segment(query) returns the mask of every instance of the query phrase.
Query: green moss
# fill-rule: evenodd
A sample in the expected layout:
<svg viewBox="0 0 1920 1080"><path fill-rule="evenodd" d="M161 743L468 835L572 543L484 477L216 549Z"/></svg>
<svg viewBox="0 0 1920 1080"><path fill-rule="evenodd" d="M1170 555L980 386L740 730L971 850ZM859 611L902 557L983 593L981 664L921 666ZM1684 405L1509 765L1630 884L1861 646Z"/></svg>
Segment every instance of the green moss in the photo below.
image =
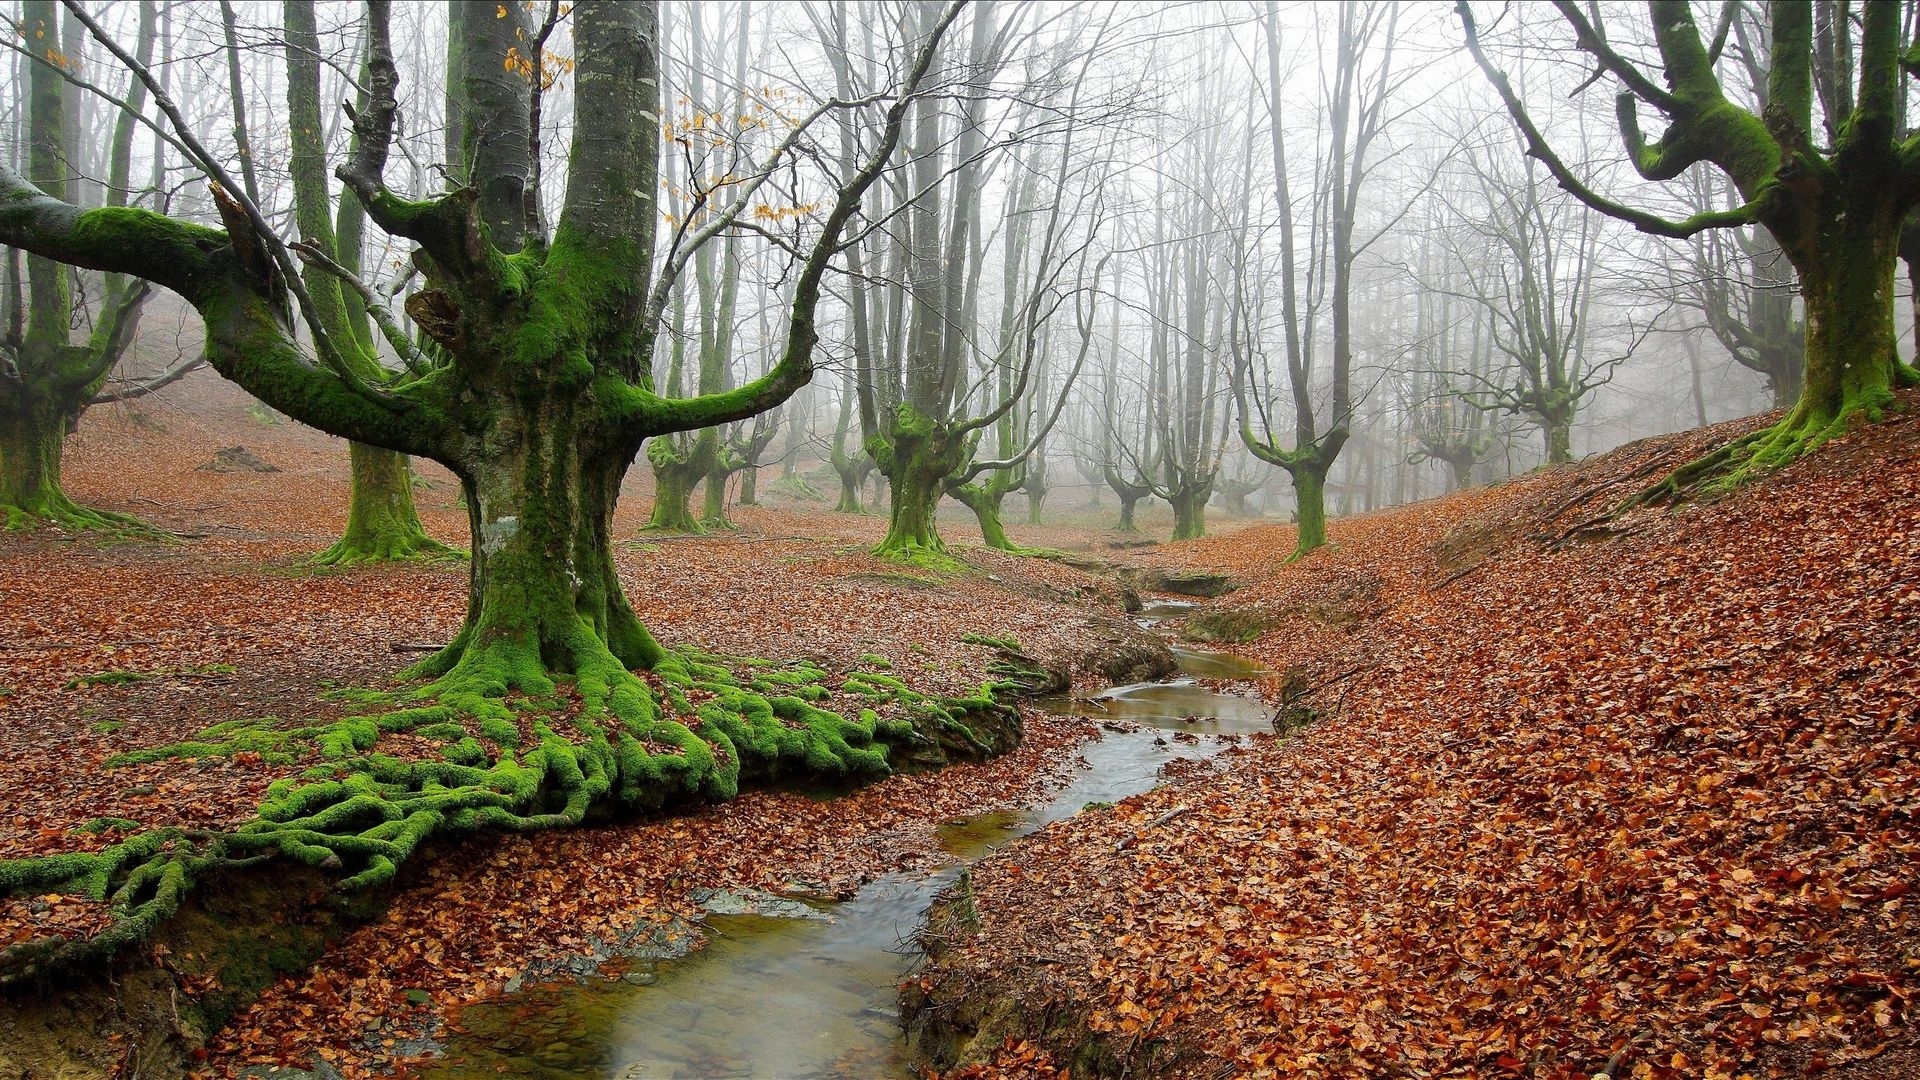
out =
<svg viewBox="0 0 1920 1080"><path fill-rule="evenodd" d="M63 689L69 690L84 689L103 686L125 685L145 681L156 677L154 673L149 673L115 669L76 678L64 684Z"/></svg>
<svg viewBox="0 0 1920 1080"><path fill-rule="evenodd" d="M86 834L99 835L112 831L127 832L131 833L140 830L140 823L127 818L115 817L99 817L77 826L73 831Z"/></svg>

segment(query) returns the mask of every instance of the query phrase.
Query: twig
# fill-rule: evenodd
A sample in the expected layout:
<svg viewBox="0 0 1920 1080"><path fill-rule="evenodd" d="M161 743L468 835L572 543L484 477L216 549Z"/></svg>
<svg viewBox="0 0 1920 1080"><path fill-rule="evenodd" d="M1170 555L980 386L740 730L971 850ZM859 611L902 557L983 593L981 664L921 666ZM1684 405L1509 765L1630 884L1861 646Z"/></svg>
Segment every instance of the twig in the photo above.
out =
<svg viewBox="0 0 1920 1080"><path fill-rule="evenodd" d="M394 652L438 652L446 647L441 644L419 643L390 641L390 649Z"/></svg>
<svg viewBox="0 0 1920 1080"><path fill-rule="evenodd" d="M1136 844L1141 834L1150 829L1159 827L1191 811L1193 807L1187 804L1182 804L1167 811L1133 832L1119 842L1115 848L1116 852L1125 851Z"/></svg>
<svg viewBox="0 0 1920 1080"><path fill-rule="evenodd" d="M174 506L142 497L129 495L124 497L127 501L141 503L163 509L178 512L200 512L228 507L226 503L211 504L203 506Z"/></svg>
<svg viewBox="0 0 1920 1080"><path fill-rule="evenodd" d="M1461 570L1449 575L1429 589L1429 593L1437 593L1457 581L1472 574L1493 560L1489 557L1476 562Z"/></svg>

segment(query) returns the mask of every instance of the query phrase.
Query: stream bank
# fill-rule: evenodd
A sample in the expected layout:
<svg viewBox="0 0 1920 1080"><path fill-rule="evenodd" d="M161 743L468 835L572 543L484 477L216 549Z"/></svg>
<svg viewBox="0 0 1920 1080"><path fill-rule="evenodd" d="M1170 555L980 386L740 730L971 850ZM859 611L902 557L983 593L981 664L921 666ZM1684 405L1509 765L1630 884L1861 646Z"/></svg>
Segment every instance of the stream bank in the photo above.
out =
<svg viewBox="0 0 1920 1080"><path fill-rule="evenodd" d="M701 897L700 932L646 940L636 949L602 949L583 967L559 968L545 982L528 981L500 1000L466 1007L426 1051L435 1055L416 1074L441 1080L467 1080L508 1075L554 1080L590 1075L642 1080L717 1077L910 1077L927 1029L918 1024L914 1042L902 1038L898 986L917 964L927 909L942 894L963 895L966 865L1000 845L1090 808L1104 807L1159 785L1176 764L1202 762L1268 726L1270 709L1259 701L1205 688L1194 679L1246 679L1260 670L1225 654L1177 648L1184 677L1169 683L1125 683L1088 698L1059 696L1034 703L1057 716L1098 718L1101 727L1079 752L1066 783L1032 807L963 817L940 827L938 864L885 874L838 903L801 881L782 891L719 890ZM1146 626L1183 613L1184 606L1172 605L1142 611Z"/></svg>

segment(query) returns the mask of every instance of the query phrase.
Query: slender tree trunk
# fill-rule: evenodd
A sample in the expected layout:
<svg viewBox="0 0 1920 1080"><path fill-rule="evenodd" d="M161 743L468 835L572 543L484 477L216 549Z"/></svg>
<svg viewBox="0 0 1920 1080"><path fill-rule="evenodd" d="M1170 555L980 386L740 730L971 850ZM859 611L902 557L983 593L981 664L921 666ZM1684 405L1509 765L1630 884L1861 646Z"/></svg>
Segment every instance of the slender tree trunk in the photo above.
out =
<svg viewBox="0 0 1920 1080"><path fill-rule="evenodd" d="M704 528L726 530L735 528L727 516L727 492L729 479L735 471L726 459L728 455L724 447L717 456L717 462L707 473L704 479L703 508L700 523Z"/></svg>
<svg viewBox="0 0 1920 1080"><path fill-rule="evenodd" d="M833 466L840 483L840 496L833 510L840 513L861 514L865 512L861 497L861 490L864 484L865 477L854 461L848 459L844 464L837 458Z"/></svg>

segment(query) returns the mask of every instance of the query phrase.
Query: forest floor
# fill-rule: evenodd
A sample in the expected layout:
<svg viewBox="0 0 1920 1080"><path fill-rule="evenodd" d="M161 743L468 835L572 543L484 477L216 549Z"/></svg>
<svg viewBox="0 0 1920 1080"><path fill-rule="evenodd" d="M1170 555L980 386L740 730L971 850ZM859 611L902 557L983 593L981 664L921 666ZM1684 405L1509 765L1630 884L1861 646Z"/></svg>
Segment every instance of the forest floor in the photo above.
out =
<svg viewBox="0 0 1920 1080"><path fill-rule="evenodd" d="M1920 941L1909 893L1920 861L1920 422L1906 418L1849 438L1735 497L1549 542L1665 466L1743 425L1638 443L1574 468L1333 524L1336 546L1289 565L1290 527L1241 527L1206 540L1122 550L1097 527L1011 528L1017 540L1144 566L1222 571L1242 586L1187 618L1274 671L1258 688L1303 726L1110 809L1085 812L975 864L968 885L977 926L946 912L938 958L913 988L925 1042L977 1035L954 1076L1054 1077L1096 1057L1136 1075L1671 1077L1919 1075L1913 1030ZM223 719L339 716L335 688L390 685L410 646L445 641L466 602L462 563L319 571L302 563L332 541L345 512L344 444L291 424L261 425L223 383L196 375L176 398L88 416L69 446L69 490L79 499L201 537L170 545L0 534L0 858L105 844L75 827L100 818L226 827L248 819L280 767L229 757L104 769L109 755L172 742ZM346 936L305 974L281 979L205 1046L204 1076L325 1057L353 1077L403 1069L411 1040L539 961L578 953L588 939L696 917L696 888L850 891L884 871L939 862L938 823L1030 799L1068 766L1095 724L1034 715L1023 747L998 761L890 779L832 801L757 791L724 805L607 826L446 844L404 876L383 916ZM973 691L992 653L964 635L1004 636L1094 686L1091 670L1127 631L1112 582L1052 561L963 548L977 572L935 585L864 554L885 522L816 509L745 508L740 531L695 539L642 535L647 493L635 490L618 513L622 577L636 610L666 643L842 667L873 653L926 693ZM0 941L98 927L98 905L54 895L0 902ZM465 543L452 478L423 464L422 515L440 540ZM195 467L240 443L284 472L213 474Z"/></svg>
<svg viewBox="0 0 1920 1080"><path fill-rule="evenodd" d="M910 991L925 1045L968 1048L950 1077L1042 1077L1100 1075L1347 1077L1920 1077L1915 997L1920 980L1920 423L1910 411L1717 502L1593 523L1618 498L1756 420L1637 443L1571 468L1333 525L1335 547L1291 566L1276 563L1291 531L1265 528L1158 549L1151 557L1230 572L1246 584L1188 621L1258 633L1238 649L1280 671L1303 731L1103 812L1083 813L974 865L968 897L936 920L937 958Z"/></svg>

